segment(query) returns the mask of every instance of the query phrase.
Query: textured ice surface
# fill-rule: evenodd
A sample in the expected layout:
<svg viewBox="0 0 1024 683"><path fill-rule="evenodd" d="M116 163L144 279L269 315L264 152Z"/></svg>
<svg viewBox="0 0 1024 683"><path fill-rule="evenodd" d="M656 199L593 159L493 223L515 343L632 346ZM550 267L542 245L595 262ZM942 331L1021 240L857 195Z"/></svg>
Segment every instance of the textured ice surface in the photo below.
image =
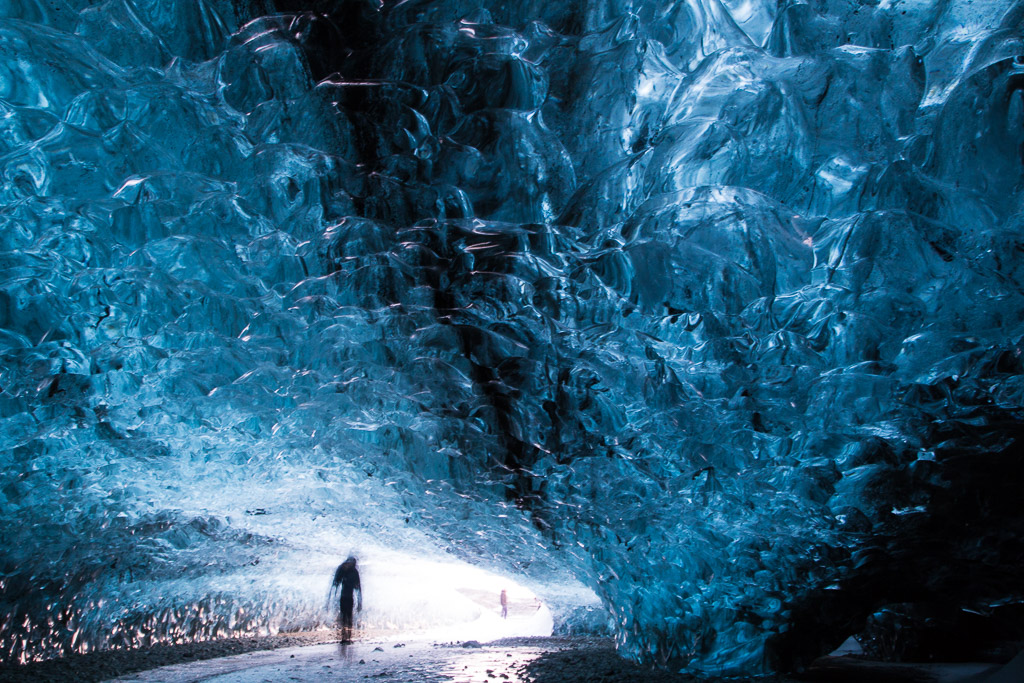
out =
<svg viewBox="0 0 1024 683"><path fill-rule="evenodd" d="M482 0L230 4L225 0L24 0L0 4L0 535L0 653L6 659L313 625L326 618L319 578L349 549L427 557L442 551L516 573L548 599L566 631L597 623L570 572L594 587L612 614L626 652L697 672L757 673L837 645L882 605L944 598L953 609L990 610L1022 598L1003 570L962 587L980 561L1002 569L1020 554L1020 512L1006 502L1021 474L1011 447L1022 408L1021 170L1024 139L1024 8L1019 3L923 0L486 2ZM416 614L389 615L379 624L419 625Z"/></svg>

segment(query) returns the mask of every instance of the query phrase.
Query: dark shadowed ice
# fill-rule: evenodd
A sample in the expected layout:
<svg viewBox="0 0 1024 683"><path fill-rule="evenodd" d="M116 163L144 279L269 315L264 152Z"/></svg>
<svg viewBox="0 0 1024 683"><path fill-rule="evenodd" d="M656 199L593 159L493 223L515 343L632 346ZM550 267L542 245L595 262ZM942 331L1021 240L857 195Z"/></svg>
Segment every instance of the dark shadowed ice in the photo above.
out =
<svg viewBox="0 0 1024 683"><path fill-rule="evenodd" d="M417 607L431 586L390 587L393 608L374 610L372 548L450 555L522 578L550 604L562 633L603 628L571 577L597 591L626 654L699 674L758 674L824 653L854 633L883 657L926 656L947 644L980 652L1020 620L1001 617L1021 605L1022 463L1014 447L1024 406L1023 5L1009 0L683 0L299 2L21 0L0 4L0 653L8 661L314 626L328 619L323 603L331 568L355 547L367 561L367 617L380 627L430 626L437 606Z"/></svg>

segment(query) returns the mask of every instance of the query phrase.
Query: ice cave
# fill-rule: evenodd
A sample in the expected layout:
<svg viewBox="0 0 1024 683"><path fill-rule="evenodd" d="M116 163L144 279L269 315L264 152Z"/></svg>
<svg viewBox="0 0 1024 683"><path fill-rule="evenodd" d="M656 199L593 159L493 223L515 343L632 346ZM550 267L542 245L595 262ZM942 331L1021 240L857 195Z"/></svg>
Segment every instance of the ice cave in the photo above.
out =
<svg viewBox="0 0 1024 683"><path fill-rule="evenodd" d="M1006 0L2 0L0 25L0 660L19 664L93 651L314 628L329 620L323 597L338 558L357 551L375 595L364 618L377 629L442 628L474 615L466 587L508 585L544 605L545 632L610 634L627 657L699 676L754 676L795 669L853 636L877 657L972 657L1024 639L1024 428L1024 2Z"/></svg>

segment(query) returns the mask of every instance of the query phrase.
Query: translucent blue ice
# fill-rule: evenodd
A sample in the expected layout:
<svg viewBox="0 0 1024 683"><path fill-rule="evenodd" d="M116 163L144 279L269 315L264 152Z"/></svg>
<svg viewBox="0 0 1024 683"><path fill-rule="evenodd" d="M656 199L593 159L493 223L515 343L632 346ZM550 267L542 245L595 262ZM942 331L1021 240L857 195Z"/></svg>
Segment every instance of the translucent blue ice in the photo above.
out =
<svg viewBox="0 0 1024 683"><path fill-rule="evenodd" d="M231 3L226 0L22 0L0 3L0 652L6 660L315 625L324 619L316 574L354 545L414 548L429 543L465 559L522 573L560 612L566 631L595 620L557 588L571 572L599 592L625 653L701 673L763 673L778 665L786 634L809 623L803 606L859 577L866 549L900 517L930 514L931 492L947 486L935 450L959 448L985 429L991 450L1007 442L999 427L1022 410L1024 62L1021 3L924 0L589 0L585 2L454 0L360 3ZM821 649L850 635L823 625Z"/></svg>

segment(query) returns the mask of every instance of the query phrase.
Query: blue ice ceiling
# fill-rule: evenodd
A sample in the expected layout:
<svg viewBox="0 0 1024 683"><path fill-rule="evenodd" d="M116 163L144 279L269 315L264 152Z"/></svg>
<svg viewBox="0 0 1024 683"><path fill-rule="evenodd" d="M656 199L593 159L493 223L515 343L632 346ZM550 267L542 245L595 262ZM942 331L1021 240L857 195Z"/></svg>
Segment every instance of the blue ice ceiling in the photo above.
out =
<svg viewBox="0 0 1024 683"><path fill-rule="evenodd" d="M485 0L236 3L219 0L17 0L0 4L0 648L4 660L310 626L320 618L319 592L288 578L312 558L371 544L408 549L430 542L464 559L500 565L535 582L572 573L598 591L626 653L697 673L758 673L802 662L857 632L882 634L962 614L997 615L1021 604L1021 460L1015 447L1022 409L1024 69L1021 3L921 0L489 2Z"/></svg>

